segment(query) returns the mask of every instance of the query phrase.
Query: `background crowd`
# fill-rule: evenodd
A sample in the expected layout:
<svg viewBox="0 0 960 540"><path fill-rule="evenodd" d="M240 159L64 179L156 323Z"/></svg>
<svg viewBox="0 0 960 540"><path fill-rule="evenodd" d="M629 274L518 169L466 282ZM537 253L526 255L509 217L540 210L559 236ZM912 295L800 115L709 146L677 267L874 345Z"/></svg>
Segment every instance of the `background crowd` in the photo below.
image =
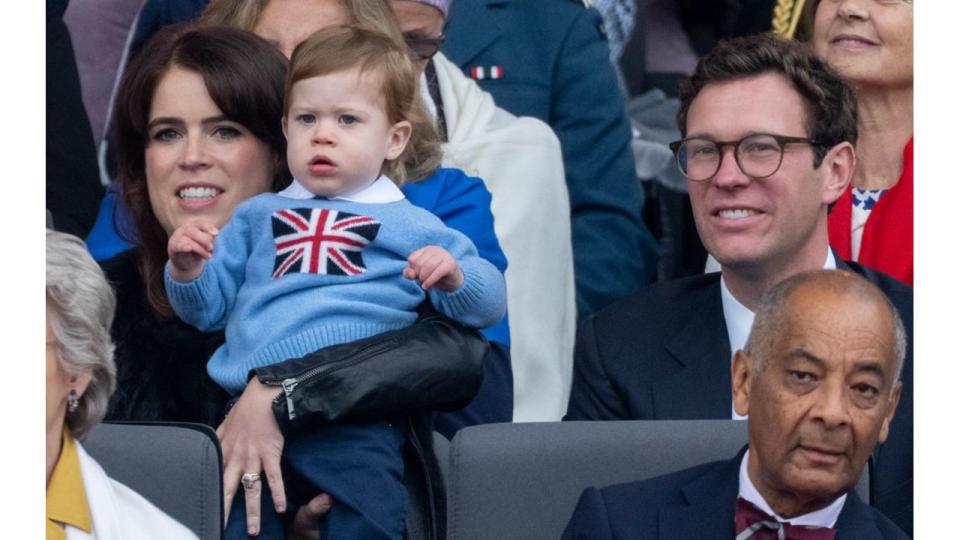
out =
<svg viewBox="0 0 960 540"><path fill-rule="evenodd" d="M323 419L404 420L407 441L480 424L527 421L745 418L749 396L730 361L754 343L760 313L775 313L766 294L786 278L820 269L841 270L875 287L857 297L883 297L906 342L878 391L891 398L890 415L877 415L856 471L869 459L873 483L869 502L893 523L879 537L913 534L913 1L903 0L738 1L597 0L589 7L572 0L112 0L108 2L47 0L47 227L83 239L111 287L111 383L117 386L103 412L107 420L198 422L215 428L223 448L227 497L241 488L240 472L260 472L274 489L286 437ZM401 196L465 236L506 281L507 314L479 333L451 323L426 304L413 324L374 355L403 367L373 373L358 363L339 371L338 389L359 378L370 388L390 388L375 400L358 391L333 404L312 398L335 387L328 381L304 381L295 391L269 386L321 361L357 354L349 341L257 370L233 397L208 376L207 361L226 339L224 331L200 331L175 316L164 281L168 241L177 228L200 217L222 229L241 202L294 184L282 127L287 61L299 43L318 30L345 23L380 32L409 50L424 118L411 142L438 145L398 159L406 175ZM326 494L304 499L294 530L315 527L331 506ZM595 528L586 494L567 533L589 538ZM85 433L71 426L69 413L53 421L65 449ZM50 245L66 236L48 234L48 312L50 307ZM50 479L50 384L48 379L48 486ZM175 119L170 129L157 129L157 116ZM867 319L850 331L875 332ZM430 473L415 488L430 490Z"/></svg>

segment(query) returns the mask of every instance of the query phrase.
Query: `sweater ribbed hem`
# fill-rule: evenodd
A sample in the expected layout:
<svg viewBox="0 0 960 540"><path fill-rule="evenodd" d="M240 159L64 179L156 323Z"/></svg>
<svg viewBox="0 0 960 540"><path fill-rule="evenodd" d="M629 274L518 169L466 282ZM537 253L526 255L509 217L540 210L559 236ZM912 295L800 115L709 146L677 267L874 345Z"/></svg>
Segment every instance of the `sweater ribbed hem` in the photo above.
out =
<svg viewBox="0 0 960 540"><path fill-rule="evenodd" d="M263 347L252 354L247 355L242 351L229 351L227 345L221 346L215 353L208 364L208 372L213 380L230 393L238 393L246 386L248 373L253 369L278 363L290 359L296 359L328 346L355 341L407 326L413 322L412 318L408 323L389 324L377 323L364 323L330 324L310 328L298 334Z"/></svg>

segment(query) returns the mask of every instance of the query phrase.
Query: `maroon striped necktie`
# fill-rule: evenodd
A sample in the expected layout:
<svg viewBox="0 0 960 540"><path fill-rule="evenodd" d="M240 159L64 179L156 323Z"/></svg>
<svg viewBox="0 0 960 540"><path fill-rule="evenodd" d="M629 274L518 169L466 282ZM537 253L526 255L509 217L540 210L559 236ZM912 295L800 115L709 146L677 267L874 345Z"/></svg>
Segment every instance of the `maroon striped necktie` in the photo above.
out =
<svg viewBox="0 0 960 540"><path fill-rule="evenodd" d="M745 499L738 497L736 502L735 521L736 540L834 540L836 532L834 528L822 528L799 525L792 525L788 522L784 523L764 512Z"/></svg>

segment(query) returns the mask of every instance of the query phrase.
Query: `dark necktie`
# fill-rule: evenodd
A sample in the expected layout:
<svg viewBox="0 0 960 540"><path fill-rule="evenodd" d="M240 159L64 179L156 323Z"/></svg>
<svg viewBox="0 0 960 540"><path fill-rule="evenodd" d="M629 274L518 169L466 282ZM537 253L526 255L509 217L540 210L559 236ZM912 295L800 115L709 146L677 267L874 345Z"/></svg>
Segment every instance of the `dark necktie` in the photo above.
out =
<svg viewBox="0 0 960 540"><path fill-rule="evenodd" d="M738 497L736 502L735 521L736 540L834 540L836 532L834 528L822 528L805 526L779 522L776 518L767 514L745 499Z"/></svg>

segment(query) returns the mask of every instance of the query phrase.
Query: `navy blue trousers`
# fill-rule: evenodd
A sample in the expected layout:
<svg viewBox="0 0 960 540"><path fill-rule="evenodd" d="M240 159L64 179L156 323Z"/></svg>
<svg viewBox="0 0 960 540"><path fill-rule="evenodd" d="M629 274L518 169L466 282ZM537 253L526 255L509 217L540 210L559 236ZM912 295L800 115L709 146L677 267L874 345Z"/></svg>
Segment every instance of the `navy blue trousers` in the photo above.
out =
<svg viewBox="0 0 960 540"><path fill-rule="evenodd" d="M403 540L407 497L403 482L404 467L402 457L403 434L400 427L384 423L367 424L333 425L312 429L308 432L292 436L286 440L281 462L288 503L285 516L291 520L299 507L321 492L328 493L332 499L332 508L320 525L325 539L340 539ZM285 539L283 517L275 512L268 484L264 476L261 481L261 539ZM247 539L245 503L241 486L232 505L225 533L226 540Z"/></svg>

